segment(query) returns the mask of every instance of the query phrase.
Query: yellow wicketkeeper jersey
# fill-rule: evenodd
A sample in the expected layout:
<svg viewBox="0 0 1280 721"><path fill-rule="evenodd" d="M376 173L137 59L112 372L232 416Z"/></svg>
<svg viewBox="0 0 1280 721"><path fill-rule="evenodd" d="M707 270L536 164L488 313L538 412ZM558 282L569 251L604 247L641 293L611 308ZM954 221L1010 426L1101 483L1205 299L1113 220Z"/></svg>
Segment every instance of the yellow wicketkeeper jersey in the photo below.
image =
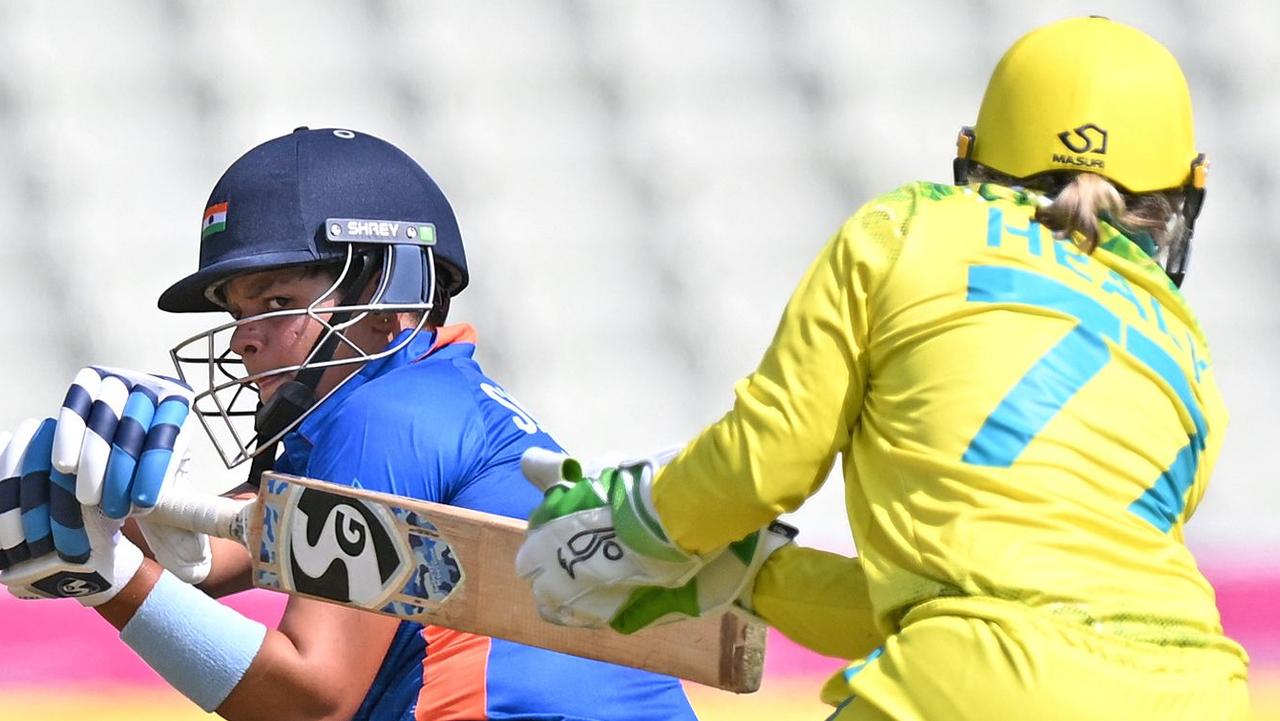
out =
<svg viewBox="0 0 1280 721"><path fill-rule="evenodd" d="M1090 256L1032 220L1040 196L990 185L962 188L919 182L878 198L859 210L827 245L798 286L759 369L736 386L734 409L696 438L655 480L654 499L662 521L680 547L707 553L798 507L826 478L837 453L843 457L848 517L861 557L855 561L790 552L757 585L757 606L778 626L796 625L810 639L852 634L848 608L824 629L821 603L811 608L772 585L780 580L830 596L835 572L850 576L844 587L868 596L862 612L881 636L894 632L903 613L923 600L944 596L978 596L1020 601L1129 637L1193 646L1224 643L1213 593L1183 542L1183 526L1202 497L1222 440L1226 417L1203 334L1181 295L1142 250L1105 223L1099 248ZM867 649L867 639L841 650Z"/></svg>

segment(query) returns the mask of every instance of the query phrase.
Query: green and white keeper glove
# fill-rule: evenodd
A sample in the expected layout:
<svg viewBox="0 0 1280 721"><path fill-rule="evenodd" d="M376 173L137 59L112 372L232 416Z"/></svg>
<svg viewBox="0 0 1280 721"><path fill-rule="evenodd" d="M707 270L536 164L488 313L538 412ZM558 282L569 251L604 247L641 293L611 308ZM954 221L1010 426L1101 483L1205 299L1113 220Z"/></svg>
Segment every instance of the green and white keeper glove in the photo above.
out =
<svg viewBox="0 0 1280 721"><path fill-rule="evenodd" d="M605 626L635 588L643 586L679 587L689 581L704 565L704 560L677 547L659 523L651 498L652 479L661 461L655 458L639 459L600 469L593 478L585 475L580 461L542 449L529 449L522 459L522 469L531 482L545 490L543 503L531 514L525 540L516 556L516 573L530 582L542 616L548 621L569 626Z"/></svg>
<svg viewBox="0 0 1280 721"><path fill-rule="evenodd" d="M687 553L672 543L658 519L651 497L653 475L674 453L620 463L586 476L579 461L542 449L530 449L522 460L522 469L531 482L546 490L544 501L531 515L525 541L516 558L517 573L530 582L542 618L561 625L598 627L609 625L626 634L652 624L712 613L729 607L750 584L767 554L789 541L793 533L758 531L709 559Z"/></svg>
<svg viewBox="0 0 1280 721"><path fill-rule="evenodd" d="M792 542L797 534L797 528L775 521L765 528L755 532L730 545L711 560L687 583L677 588L641 587L632 591L609 621L609 625L619 633L630 634L647 627L714 614L735 608L754 616L754 608L751 601L756 577L769 556L778 549Z"/></svg>

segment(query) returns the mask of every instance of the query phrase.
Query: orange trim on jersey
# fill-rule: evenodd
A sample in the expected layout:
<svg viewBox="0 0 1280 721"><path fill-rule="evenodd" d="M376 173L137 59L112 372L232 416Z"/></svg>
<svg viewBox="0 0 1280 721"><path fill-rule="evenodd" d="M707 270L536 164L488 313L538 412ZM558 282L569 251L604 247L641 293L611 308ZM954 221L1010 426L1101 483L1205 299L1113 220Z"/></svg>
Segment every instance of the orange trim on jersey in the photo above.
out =
<svg viewBox="0 0 1280 721"><path fill-rule="evenodd" d="M487 664L491 642L489 637L428 625L422 631L427 644L426 655L423 664L423 686L420 692L415 712L415 721L471 721L487 718Z"/></svg>
<svg viewBox="0 0 1280 721"><path fill-rule="evenodd" d="M441 326L437 329L435 338L430 353L446 345L459 342L477 344L478 340L477 333L472 325L464 323Z"/></svg>

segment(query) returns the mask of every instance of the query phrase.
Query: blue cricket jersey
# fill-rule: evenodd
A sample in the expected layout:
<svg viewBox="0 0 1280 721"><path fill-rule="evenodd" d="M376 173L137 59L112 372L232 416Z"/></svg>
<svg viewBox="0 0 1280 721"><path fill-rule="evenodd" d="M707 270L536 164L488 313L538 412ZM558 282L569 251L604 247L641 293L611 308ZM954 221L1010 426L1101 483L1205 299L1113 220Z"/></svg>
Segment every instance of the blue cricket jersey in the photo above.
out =
<svg viewBox="0 0 1280 721"><path fill-rule="evenodd" d="M528 447L561 448L500 386L486 376L474 360L475 336L470 326L458 325L421 333L398 352L367 364L285 437L279 471L387 493L525 519L542 496L521 474L518 461ZM547 721L664 721L696 718L677 679L437 627L402 621L355 720L365 721L520 719Z"/></svg>

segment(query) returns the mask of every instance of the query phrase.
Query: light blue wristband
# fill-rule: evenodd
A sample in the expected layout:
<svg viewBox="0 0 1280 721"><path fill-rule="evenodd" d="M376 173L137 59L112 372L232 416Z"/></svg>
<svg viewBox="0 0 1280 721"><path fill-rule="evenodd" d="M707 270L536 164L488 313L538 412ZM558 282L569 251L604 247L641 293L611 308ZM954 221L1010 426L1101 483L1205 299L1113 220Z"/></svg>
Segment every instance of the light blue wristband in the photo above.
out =
<svg viewBox="0 0 1280 721"><path fill-rule="evenodd" d="M263 624L247 618L164 571L148 596L121 633L121 639L172 686L207 712L215 711L240 681L264 642L267 629Z"/></svg>

